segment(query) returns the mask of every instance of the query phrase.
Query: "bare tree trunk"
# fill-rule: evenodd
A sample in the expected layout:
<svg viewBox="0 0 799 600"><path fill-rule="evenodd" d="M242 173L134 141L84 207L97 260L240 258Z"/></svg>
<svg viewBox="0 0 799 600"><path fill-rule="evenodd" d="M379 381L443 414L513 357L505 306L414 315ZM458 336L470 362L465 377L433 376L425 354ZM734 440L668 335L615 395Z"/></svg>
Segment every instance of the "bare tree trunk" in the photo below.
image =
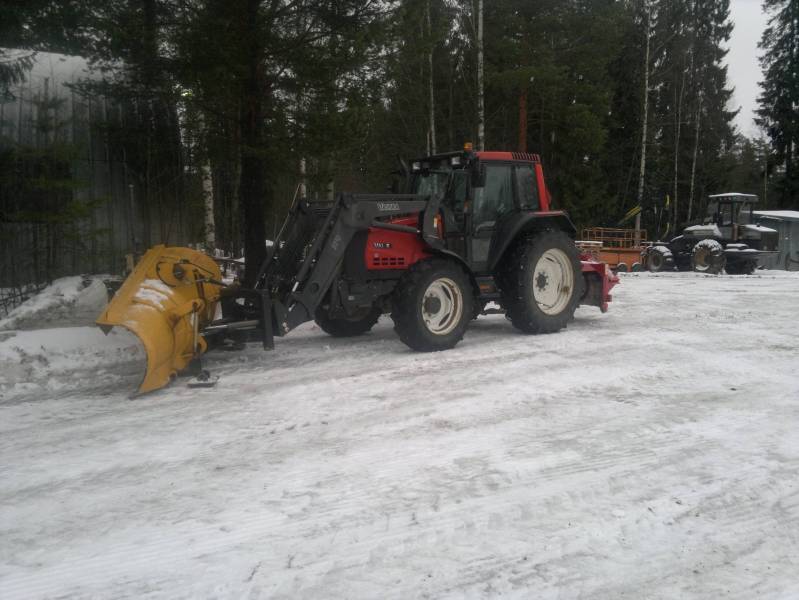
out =
<svg viewBox="0 0 799 600"><path fill-rule="evenodd" d="M485 149L485 131L484 98L484 63L483 40L483 0L478 0L477 23L477 82L478 116L477 149L481 151Z"/></svg>
<svg viewBox="0 0 799 600"><path fill-rule="evenodd" d="M435 115L434 75L433 70L433 47L430 0L428 0L426 6L426 16L427 38L430 45L427 58L428 66L429 111L429 137L432 154L436 154L437 150L436 136Z"/></svg>
<svg viewBox="0 0 799 600"><path fill-rule="evenodd" d="M201 110L198 113L198 127L205 150L202 155L202 165L200 169L204 214L204 243L206 251L213 254L216 248L216 234L214 193L213 174L210 156L209 129L206 125L205 117Z"/></svg>
<svg viewBox="0 0 799 600"><path fill-rule="evenodd" d="M447 121L448 141L449 150L455 150L454 119L454 92L455 70L451 56L449 59L449 73L450 75L448 79L448 117Z"/></svg>
<svg viewBox="0 0 799 600"><path fill-rule="evenodd" d="M763 147L764 159L764 166L763 189L763 205L768 206L767 201L768 203L768 146L764 139Z"/></svg>
<svg viewBox="0 0 799 600"><path fill-rule="evenodd" d="M212 172L210 160L206 159L201 169L202 184L204 207L204 218L205 240L206 251L213 253L216 247L216 232L214 208L214 190Z"/></svg>
<svg viewBox="0 0 799 600"><path fill-rule="evenodd" d="M519 152L527 152L527 136L528 122L527 117L528 91L525 89L519 93L518 107L519 111L518 116L518 142L517 147Z"/></svg>
<svg viewBox="0 0 799 600"><path fill-rule="evenodd" d="M678 216L678 179L679 157L679 150L681 129L682 109L685 85L685 78L686 72L683 70L680 89L676 104L676 114L674 151L673 170L673 200L674 204L673 229L676 232Z"/></svg>
<svg viewBox="0 0 799 600"><path fill-rule="evenodd" d="M795 127L787 128L786 134L785 155L785 186L783 187L782 202L782 207L792 207L795 203L797 199L797 186L794 181L793 168L795 146L797 139L797 135ZM790 5L792 11L791 26L791 32L788 53L790 64L797 65L797 26L799 26L799 2L794 0ZM794 66L793 77L793 85L796 86L797 82L797 74Z"/></svg>
<svg viewBox="0 0 799 600"><path fill-rule="evenodd" d="M690 222L692 218L693 204L695 189L695 178L698 154L700 135L700 127L701 113L702 97L700 93L697 108L695 130L695 136L692 161L691 174L690 178L689 199L687 221Z"/></svg>
<svg viewBox="0 0 799 600"><path fill-rule="evenodd" d="M242 78L241 115L240 131L241 135L240 183L239 188L240 215L244 230L245 268L244 285L253 286L260 267L266 256L265 238L266 234L265 216L266 212L265 199L266 183L265 164L261 152L264 142L264 105L265 87L263 78L261 30L259 16L260 0L247 0L243 7L243 46L250 61Z"/></svg>
<svg viewBox="0 0 799 600"><path fill-rule="evenodd" d="M306 157L301 157L299 163L299 172L300 176L299 193L299 197L303 199L307 199L307 181L306 177L307 173Z"/></svg>
<svg viewBox="0 0 799 600"><path fill-rule="evenodd" d="M644 71L642 133L641 140L641 157L637 195L638 206L642 206L644 189L646 169L646 157L648 130L648 97L649 91L650 57L651 17L651 9L647 0L645 3L646 17L646 37L645 50ZM641 213L636 214L635 227L635 241L636 245L640 244L641 238Z"/></svg>

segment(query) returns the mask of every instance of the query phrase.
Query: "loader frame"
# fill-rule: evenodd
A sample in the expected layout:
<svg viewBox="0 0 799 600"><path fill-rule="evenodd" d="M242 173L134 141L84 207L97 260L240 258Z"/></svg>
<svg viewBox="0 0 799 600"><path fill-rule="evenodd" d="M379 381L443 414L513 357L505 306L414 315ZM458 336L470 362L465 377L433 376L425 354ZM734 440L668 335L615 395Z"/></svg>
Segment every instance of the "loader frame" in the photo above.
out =
<svg viewBox="0 0 799 600"><path fill-rule="evenodd" d="M234 287L222 292L223 319L211 323L203 332L204 336L234 335L247 330L261 330L264 349L274 348L274 336L284 336L299 325L314 319L315 312L341 271L347 249L357 233L374 228L420 235L431 252L457 256L445 249L437 233L434 221L440 202L439 198L409 194L366 194L340 193L335 202L313 203L301 198L295 199L275 241L268 251L252 289ZM419 213L420 228L385 222L379 219ZM236 309L233 304L243 300L244 309Z"/></svg>

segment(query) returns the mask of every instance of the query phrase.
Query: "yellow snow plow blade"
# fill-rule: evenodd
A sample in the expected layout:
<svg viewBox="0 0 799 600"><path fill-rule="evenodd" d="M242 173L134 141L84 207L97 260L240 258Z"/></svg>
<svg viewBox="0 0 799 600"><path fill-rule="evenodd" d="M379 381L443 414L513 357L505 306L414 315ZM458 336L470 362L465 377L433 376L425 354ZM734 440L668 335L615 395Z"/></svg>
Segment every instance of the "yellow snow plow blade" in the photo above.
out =
<svg viewBox="0 0 799 600"><path fill-rule="evenodd" d="M95 322L107 333L114 326L122 326L137 335L145 347L147 359L147 370L137 393L144 393L163 387L180 371L187 367L190 362L206 350L207 344L199 332L213 320L221 288L221 273L215 261L204 253L188 248L158 245L148 250Z"/></svg>

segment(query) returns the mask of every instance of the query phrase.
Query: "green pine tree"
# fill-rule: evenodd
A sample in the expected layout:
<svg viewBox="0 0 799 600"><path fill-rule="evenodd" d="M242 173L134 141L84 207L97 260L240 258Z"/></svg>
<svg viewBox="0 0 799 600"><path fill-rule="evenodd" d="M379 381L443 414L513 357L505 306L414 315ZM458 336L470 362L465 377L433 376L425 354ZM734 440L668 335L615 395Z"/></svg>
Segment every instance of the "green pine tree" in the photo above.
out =
<svg viewBox="0 0 799 600"><path fill-rule="evenodd" d="M797 147L799 143L799 0L764 0L763 7L772 15L761 39L760 47L764 52L760 60L765 79L761 82L762 92L760 96L757 123L765 129L774 149L777 160L781 162L783 171L779 181L779 206L795 208L799 205L799 162Z"/></svg>

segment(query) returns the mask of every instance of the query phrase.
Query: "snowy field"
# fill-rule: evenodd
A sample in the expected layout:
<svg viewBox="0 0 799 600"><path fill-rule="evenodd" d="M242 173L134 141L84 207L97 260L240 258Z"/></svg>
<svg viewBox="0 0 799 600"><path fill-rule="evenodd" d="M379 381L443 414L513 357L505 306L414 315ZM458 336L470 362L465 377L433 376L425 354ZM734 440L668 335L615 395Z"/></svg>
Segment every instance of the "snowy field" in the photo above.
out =
<svg viewBox="0 0 799 600"><path fill-rule="evenodd" d="M277 350L266 354L255 345L243 352L212 355L207 364L222 378L215 389L189 390L183 382L139 399L127 400L143 357L134 340L123 333L104 338L97 330L81 327L0 333L0 595L4 600L42 598L584 598L798 598L799 582L799 274L766 271L752 277L628 274L616 289L609 314L582 308L567 331L551 336L522 337L499 315L479 319L456 350L433 355L411 353L399 342L385 317L371 334L355 340L334 340L310 325L277 342Z"/></svg>

